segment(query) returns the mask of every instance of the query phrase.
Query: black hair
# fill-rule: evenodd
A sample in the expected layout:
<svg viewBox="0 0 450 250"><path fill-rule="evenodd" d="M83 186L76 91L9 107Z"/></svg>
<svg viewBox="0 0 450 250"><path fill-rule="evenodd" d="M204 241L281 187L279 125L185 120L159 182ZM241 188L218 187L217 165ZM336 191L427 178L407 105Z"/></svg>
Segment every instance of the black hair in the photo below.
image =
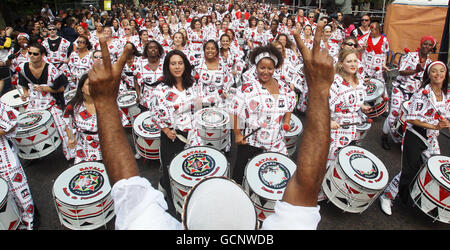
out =
<svg viewBox="0 0 450 250"><path fill-rule="evenodd" d="M204 43L203 47L203 51L204 53L207 45L207 44L212 43L213 43L217 51L217 55L216 56L218 55L219 51L219 46L217 42L215 40L211 39L209 40L205 43Z"/></svg>
<svg viewBox="0 0 450 250"><path fill-rule="evenodd" d="M276 47L271 44L270 44L266 46L260 46L255 48L250 52L249 59L252 64L256 64L255 60L258 55L262 53L267 52L272 55L273 55L277 58L278 62L275 66L275 68L280 68L283 63L283 57L281 53Z"/></svg>
<svg viewBox="0 0 450 250"><path fill-rule="evenodd" d="M158 50L158 52L160 56L161 59L164 54L164 50L160 43L158 41L154 40L149 40L151 41L148 41L144 48L144 50L142 54L142 58L147 59L148 57L148 46L151 44L149 43L153 43L157 44Z"/></svg>
<svg viewBox="0 0 450 250"><path fill-rule="evenodd" d="M75 95L69 102L67 105L67 106L71 105L73 107L72 110L68 110L69 114L69 115L73 116L75 107L81 104L84 100L84 95L82 91L82 89L88 78L88 73L86 73L82 75L78 81L77 88Z"/></svg>
<svg viewBox="0 0 450 250"><path fill-rule="evenodd" d="M79 38L83 38L85 41L87 49L88 50L90 51L92 49L92 45L88 38L85 36L79 36Z"/></svg>
<svg viewBox="0 0 450 250"><path fill-rule="evenodd" d="M176 80L170 72L169 67L170 62L170 58L175 55L179 55L183 60L185 66L184 71L182 75L182 79L183 89L187 89L193 86L194 80L192 76L192 73L193 67L184 53L178 50L171 50L166 56L164 60L163 69L163 78L162 82L166 85L170 87L171 87L175 86L176 82Z"/></svg>
<svg viewBox="0 0 450 250"><path fill-rule="evenodd" d="M42 44L38 43L32 43L29 47L29 48L33 47L38 49L41 54L46 56L47 55L47 51L45 47Z"/></svg>

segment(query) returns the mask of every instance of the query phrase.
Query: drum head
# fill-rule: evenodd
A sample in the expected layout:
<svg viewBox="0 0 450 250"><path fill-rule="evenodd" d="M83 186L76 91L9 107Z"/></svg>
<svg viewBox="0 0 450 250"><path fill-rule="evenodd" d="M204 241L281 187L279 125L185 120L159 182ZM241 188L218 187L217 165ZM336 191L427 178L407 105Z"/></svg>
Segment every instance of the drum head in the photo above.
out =
<svg viewBox="0 0 450 250"><path fill-rule="evenodd" d="M207 127L213 127L213 128L222 126L228 124L229 120L229 115L225 112L219 109L215 108L205 108L196 112L194 118L197 124L197 125Z"/></svg>
<svg viewBox="0 0 450 250"><path fill-rule="evenodd" d="M23 113L20 114L18 118L19 118L17 133L18 133L31 130L40 127L48 122L52 117L51 113L49 111L45 110L34 110L36 111L31 111Z"/></svg>
<svg viewBox="0 0 450 250"><path fill-rule="evenodd" d="M371 127L371 123L363 123L361 124L357 124L356 126L358 131L359 130L369 130Z"/></svg>
<svg viewBox="0 0 450 250"><path fill-rule="evenodd" d="M188 194L183 209L183 217L182 219L184 228L188 230L255 230L257 227L257 218L253 203L240 185L225 177L207 177L195 185Z"/></svg>
<svg viewBox="0 0 450 250"><path fill-rule="evenodd" d="M382 81L379 80L374 78L371 78L367 84L367 90L366 88L367 96L365 100L367 102L371 102L382 96L385 90L385 87Z"/></svg>
<svg viewBox="0 0 450 250"><path fill-rule="evenodd" d="M7 199L9 191L9 188L7 182L2 178L0 178L0 204L1 206L6 199Z"/></svg>
<svg viewBox="0 0 450 250"><path fill-rule="evenodd" d="M291 159L284 155L279 153L270 152L268 153L263 153L256 156L248 162L245 171L245 177L251 190L261 197L272 200L280 200L282 197L285 189L290 178L296 169L296 164Z"/></svg>
<svg viewBox="0 0 450 250"><path fill-rule="evenodd" d="M294 137L301 134L303 131L303 126L301 120L296 116L292 114L291 116L290 123L291 129L288 131L287 132L285 136L288 137Z"/></svg>
<svg viewBox="0 0 450 250"><path fill-rule="evenodd" d="M191 187L206 177L213 176L223 176L227 173L228 167L227 159L223 153L211 147L199 146L195 146L187 149L178 154L171 162L169 169L170 178L176 182L184 186Z"/></svg>
<svg viewBox="0 0 450 250"><path fill-rule="evenodd" d="M62 173L54 182L53 191L55 198L64 203L75 206L79 206L91 204L100 201L110 193L111 188L104 164L96 162L85 162L73 166Z"/></svg>
<svg viewBox="0 0 450 250"><path fill-rule="evenodd" d="M133 124L133 129L138 136L146 138L159 138L160 136L160 130L156 124L154 124L151 118L151 114L150 111L146 111L137 116Z"/></svg>
<svg viewBox="0 0 450 250"><path fill-rule="evenodd" d="M23 101L20 96L19 91L18 92L17 88L6 93L1 97L1 101L7 104L12 107L16 107L22 105L23 105L29 102L27 99L27 101Z"/></svg>
<svg viewBox="0 0 450 250"><path fill-rule="evenodd" d="M353 181L359 185L368 189L375 190L381 190L387 185L388 181L388 172L386 168L382 162L374 155L370 152L365 149L359 147L353 146L348 146L341 149L338 154L338 162L340 166L346 175Z"/></svg>
<svg viewBox="0 0 450 250"><path fill-rule="evenodd" d="M442 186L448 190L450 190L450 157L439 155L435 155L437 156L433 156L428 159L427 164L428 169L431 174Z"/></svg>
<svg viewBox="0 0 450 250"><path fill-rule="evenodd" d="M136 91L126 91L118 95L117 102L119 106L120 107L129 107L136 104L137 99L137 95Z"/></svg>

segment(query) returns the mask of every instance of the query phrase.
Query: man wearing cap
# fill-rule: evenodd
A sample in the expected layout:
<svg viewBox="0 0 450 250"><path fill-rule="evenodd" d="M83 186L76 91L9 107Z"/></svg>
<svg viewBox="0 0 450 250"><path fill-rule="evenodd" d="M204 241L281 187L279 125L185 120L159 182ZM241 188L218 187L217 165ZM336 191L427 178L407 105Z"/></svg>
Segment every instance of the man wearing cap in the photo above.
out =
<svg viewBox="0 0 450 250"><path fill-rule="evenodd" d="M403 132L401 127L401 131L395 131L396 123L400 115L403 102L408 101L417 89L419 89L422 83L422 78L424 70L431 61L429 58L429 54L436 48L436 39L431 36L425 36L421 38L419 49L413 52L409 52L400 59L399 66L399 74L396 80L392 82L393 86L391 97L390 111L389 115L385 121L383 126L382 147L386 150L390 150L391 146L389 142L388 133L395 143L401 143Z"/></svg>
<svg viewBox="0 0 450 250"><path fill-rule="evenodd" d="M47 52L47 58L48 62L54 64L61 73L65 75L69 79L71 79L70 74L70 70L66 62L71 53L73 49L73 45L67 40L57 35L57 31L56 26L52 24L48 26L49 33L49 37L44 40L42 44L45 48ZM76 83L71 82L69 81L72 88L76 88Z"/></svg>

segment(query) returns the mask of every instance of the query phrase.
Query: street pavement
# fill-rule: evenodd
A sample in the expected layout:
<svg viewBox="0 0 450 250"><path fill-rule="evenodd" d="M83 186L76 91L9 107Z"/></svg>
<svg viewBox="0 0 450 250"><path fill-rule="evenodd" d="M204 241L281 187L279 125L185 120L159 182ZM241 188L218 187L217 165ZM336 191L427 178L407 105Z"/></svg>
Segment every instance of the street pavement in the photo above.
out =
<svg viewBox="0 0 450 250"><path fill-rule="evenodd" d="M366 210L361 213L356 214L343 211L327 200L319 202L321 215L322 219L317 229L322 230L435 230L450 229L449 225L434 220L416 207L407 206L396 200L392 209L393 214L390 216L384 214L380 208L378 199ZM59 221L54 202L52 190L55 179L65 170L70 167L70 163L65 160L60 147L55 152L39 160L27 161L23 161L25 170L35 204L38 209L40 216L40 225L39 230L68 230ZM391 151L384 150L381 146L381 134L384 117L379 117L374 120L366 138L362 142L361 147L365 148L379 158L385 165L389 173L389 182L400 170L400 145L394 145ZM156 188L161 174L159 168L159 161L140 159L138 163L140 175L148 178L154 187ZM442 135L439 138L442 155L450 156L449 138ZM110 222L97 230L114 230L114 217ZM126 130L130 144L134 150L133 138L131 128ZM298 142L301 143L301 134ZM300 117L303 122L305 117Z"/></svg>

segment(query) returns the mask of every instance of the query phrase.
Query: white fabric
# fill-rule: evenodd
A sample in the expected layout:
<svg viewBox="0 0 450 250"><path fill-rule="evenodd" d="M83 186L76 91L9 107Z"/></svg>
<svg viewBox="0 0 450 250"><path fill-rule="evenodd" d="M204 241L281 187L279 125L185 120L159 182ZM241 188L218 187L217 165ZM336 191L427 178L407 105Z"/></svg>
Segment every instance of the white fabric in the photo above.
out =
<svg viewBox="0 0 450 250"><path fill-rule="evenodd" d="M112 188L111 195L114 201L115 205L116 225L115 226L116 230L179 230L183 229L181 223L174 218L167 212L167 205L161 192L153 188L148 180L141 177L136 176L128 179L123 179L114 184ZM265 230L285 229L306 230L315 230L321 218L319 211L321 206L311 207L294 206L285 202L277 201L275 207L275 214L268 217L264 222L262 229Z"/></svg>

